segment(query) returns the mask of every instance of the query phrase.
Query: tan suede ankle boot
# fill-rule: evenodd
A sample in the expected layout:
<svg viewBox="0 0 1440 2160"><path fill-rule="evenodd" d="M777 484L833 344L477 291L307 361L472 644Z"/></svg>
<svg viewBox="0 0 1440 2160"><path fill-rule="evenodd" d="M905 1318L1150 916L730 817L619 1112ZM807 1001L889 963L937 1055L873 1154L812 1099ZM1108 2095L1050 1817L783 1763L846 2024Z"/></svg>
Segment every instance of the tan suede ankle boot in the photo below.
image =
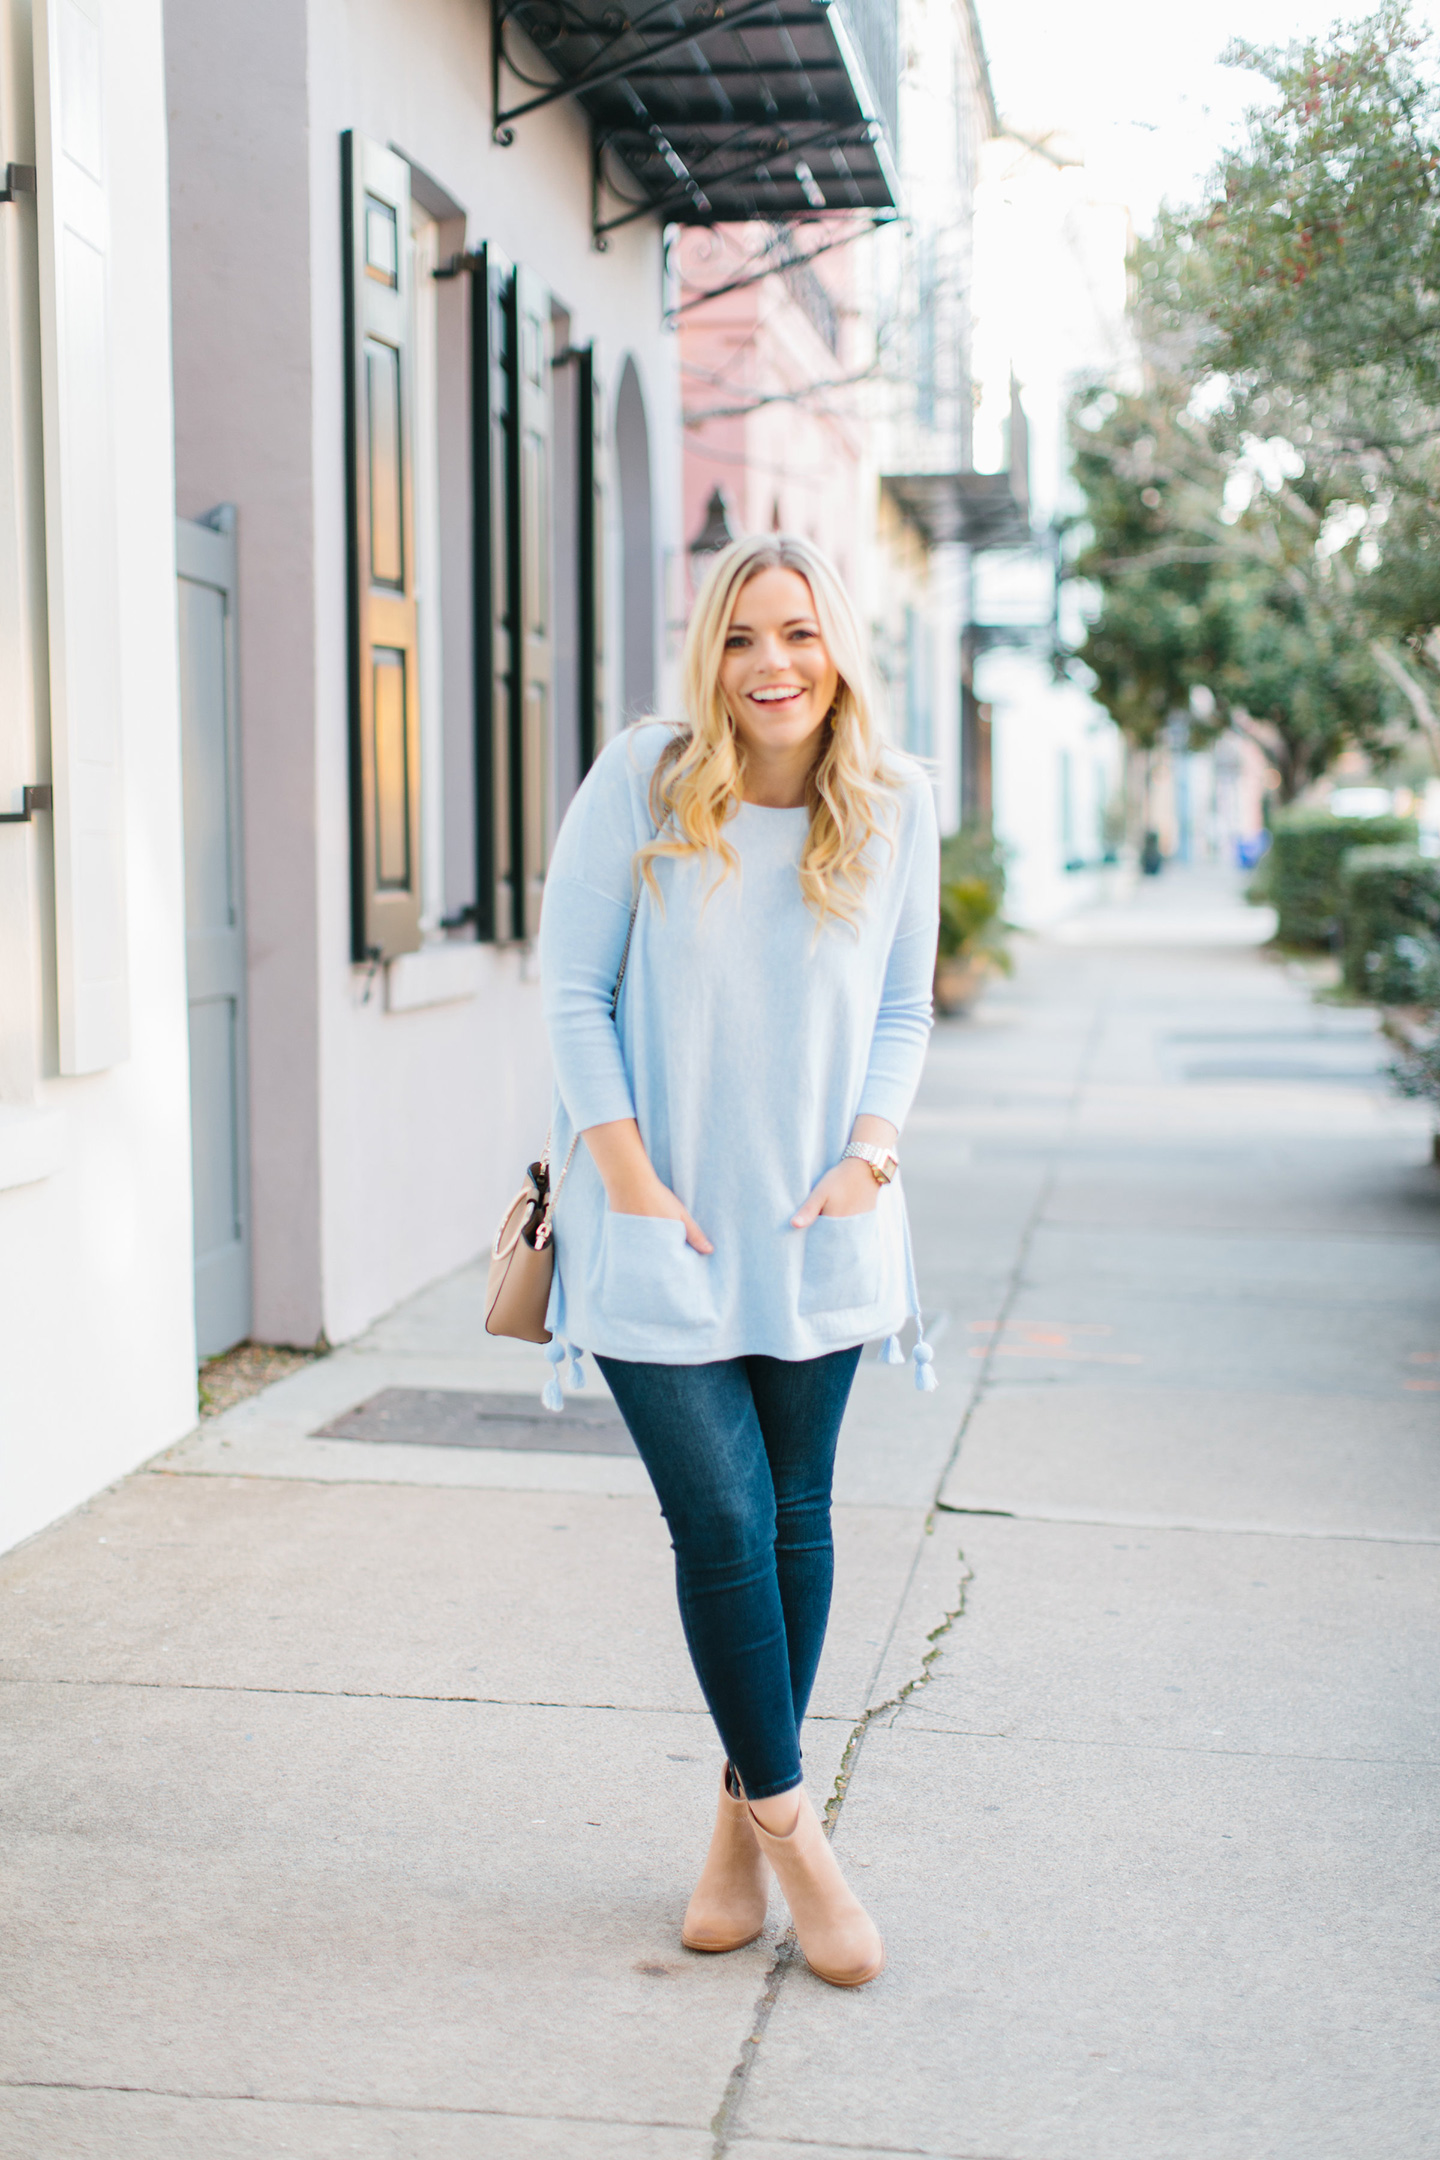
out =
<svg viewBox="0 0 1440 2160"><path fill-rule="evenodd" d="M728 1788L728 1763L722 1773L718 1810L708 1854L682 1926L682 1943L689 1949L710 1953L726 1952L746 1945L759 1935L766 1919L769 1874L746 1801L734 1798Z"/></svg>
<svg viewBox="0 0 1440 2160"><path fill-rule="evenodd" d="M857 1987L875 1978L883 1968L886 1954L878 1930L846 1883L813 1807L802 1789L799 1794L799 1811L793 1830L781 1837L768 1832L750 1810L759 1849L770 1862L791 1914L799 1944L809 1966L818 1977L835 1986Z"/></svg>

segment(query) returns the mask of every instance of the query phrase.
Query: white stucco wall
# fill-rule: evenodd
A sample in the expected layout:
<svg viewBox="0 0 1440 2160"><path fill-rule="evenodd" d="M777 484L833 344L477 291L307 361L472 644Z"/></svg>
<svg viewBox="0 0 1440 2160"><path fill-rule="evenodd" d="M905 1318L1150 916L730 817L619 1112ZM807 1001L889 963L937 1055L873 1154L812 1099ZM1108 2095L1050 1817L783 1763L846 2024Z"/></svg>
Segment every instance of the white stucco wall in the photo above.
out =
<svg viewBox="0 0 1440 2160"><path fill-rule="evenodd" d="M515 145L501 150L490 142L488 16L475 0L312 0L310 12L310 252L312 265L315 743L317 837L322 1320L331 1340L345 1339L413 1289L470 1258L489 1241L497 1214L545 1136L550 1077L532 963L516 951L474 954L471 996L399 1013L349 960L349 886L340 133L349 126L398 147L466 209L468 243L489 240L540 275L570 316L573 342L597 339L611 416L623 357L633 355L646 399L654 493L657 596L665 591L665 554L678 546L679 436L674 342L661 327L660 232L648 219L617 233L604 254L590 244L590 137L579 110L564 102L517 124ZM607 642L612 725L618 686L620 581L612 483Z"/></svg>
<svg viewBox="0 0 1440 2160"><path fill-rule="evenodd" d="M976 670L978 695L991 704L995 833L1008 853L1005 910L1008 919L1025 928L1039 928L1093 902L1110 882L1100 866L1105 805L1120 798L1124 785L1122 744L1111 722L1075 683L1056 682L1044 656L1002 649L984 655ZM1067 861L1079 860L1086 867L1067 870ZM1068 833L1065 796L1069 795Z"/></svg>
<svg viewBox="0 0 1440 2160"><path fill-rule="evenodd" d="M35 1162L53 1162L48 1174L0 1190L0 1547L28 1534L181 1435L195 1418L187 1045L173 511L166 138L160 0L105 0L105 118L109 164L121 639L120 653L131 1041L126 1062L85 1078L56 1077L53 872L47 824L0 828L0 1164L16 1166L26 1130L51 1134ZM0 795L15 808L20 784L49 773L34 264L35 203L27 199L0 211L6 481L0 560ZM27 4L2 5L5 155L34 161Z"/></svg>

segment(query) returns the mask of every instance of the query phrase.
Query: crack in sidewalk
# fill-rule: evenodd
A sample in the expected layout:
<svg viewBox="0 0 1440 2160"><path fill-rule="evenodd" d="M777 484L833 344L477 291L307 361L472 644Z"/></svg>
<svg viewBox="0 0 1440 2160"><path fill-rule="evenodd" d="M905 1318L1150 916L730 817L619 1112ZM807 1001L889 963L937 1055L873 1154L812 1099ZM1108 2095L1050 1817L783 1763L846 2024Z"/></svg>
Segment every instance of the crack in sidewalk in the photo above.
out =
<svg viewBox="0 0 1440 2160"><path fill-rule="evenodd" d="M973 1419L989 1388L1004 1328L1022 1289L1032 1244L1053 1192L1060 1163L1072 1131L1108 1014L1109 997L1101 996L1080 1053L1062 1127L1033 1204L1021 1228L997 1316L951 1448L937 1479L921 1537L930 1536L943 1512L940 1496L959 1456ZM957 1601L926 1636L929 1646L917 1671L885 1702L866 1708L850 1733L823 1818L826 1835L833 1839L870 1726L888 1712L892 1720L916 1692L927 1683L957 1621L965 1614L967 1588L975 1578L961 1549ZM781 1938L752 2022L710 2125L714 2139L711 2160L727 2160L752 2070L787 1976L805 1963L792 1927ZM895 1608L895 1616L871 1679L878 1677L913 1586L924 1544L919 1542Z"/></svg>

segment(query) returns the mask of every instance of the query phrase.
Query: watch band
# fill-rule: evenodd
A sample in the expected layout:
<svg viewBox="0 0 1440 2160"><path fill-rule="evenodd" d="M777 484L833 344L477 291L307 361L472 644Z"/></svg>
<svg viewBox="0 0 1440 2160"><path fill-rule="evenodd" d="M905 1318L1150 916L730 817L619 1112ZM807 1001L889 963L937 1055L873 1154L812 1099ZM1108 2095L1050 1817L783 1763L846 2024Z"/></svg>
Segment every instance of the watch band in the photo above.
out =
<svg viewBox="0 0 1440 2160"><path fill-rule="evenodd" d="M854 1158L863 1160L868 1164L877 1183L884 1185L892 1180L899 1166L898 1156L892 1150L868 1143L852 1140L843 1151L841 1160Z"/></svg>

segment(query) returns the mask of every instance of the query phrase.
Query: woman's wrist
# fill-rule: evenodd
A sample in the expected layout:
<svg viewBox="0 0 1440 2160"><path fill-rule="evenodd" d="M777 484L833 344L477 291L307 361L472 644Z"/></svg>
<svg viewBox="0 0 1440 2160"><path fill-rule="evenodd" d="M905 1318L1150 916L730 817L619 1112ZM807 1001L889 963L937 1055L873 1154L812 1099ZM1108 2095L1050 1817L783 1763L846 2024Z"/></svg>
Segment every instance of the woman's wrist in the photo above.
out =
<svg viewBox="0 0 1440 2160"><path fill-rule="evenodd" d="M609 1208L615 1213L640 1214L652 1212L656 1198L667 1190L647 1160L639 1165L628 1163L616 1167L602 1179Z"/></svg>
<svg viewBox="0 0 1440 2160"><path fill-rule="evenodd" d="M861 1113L855 1118L850 1137L851 1141L877 1146L887 1151L898 1154L898 1129L887 1120L869 1113Z"/></svg>

